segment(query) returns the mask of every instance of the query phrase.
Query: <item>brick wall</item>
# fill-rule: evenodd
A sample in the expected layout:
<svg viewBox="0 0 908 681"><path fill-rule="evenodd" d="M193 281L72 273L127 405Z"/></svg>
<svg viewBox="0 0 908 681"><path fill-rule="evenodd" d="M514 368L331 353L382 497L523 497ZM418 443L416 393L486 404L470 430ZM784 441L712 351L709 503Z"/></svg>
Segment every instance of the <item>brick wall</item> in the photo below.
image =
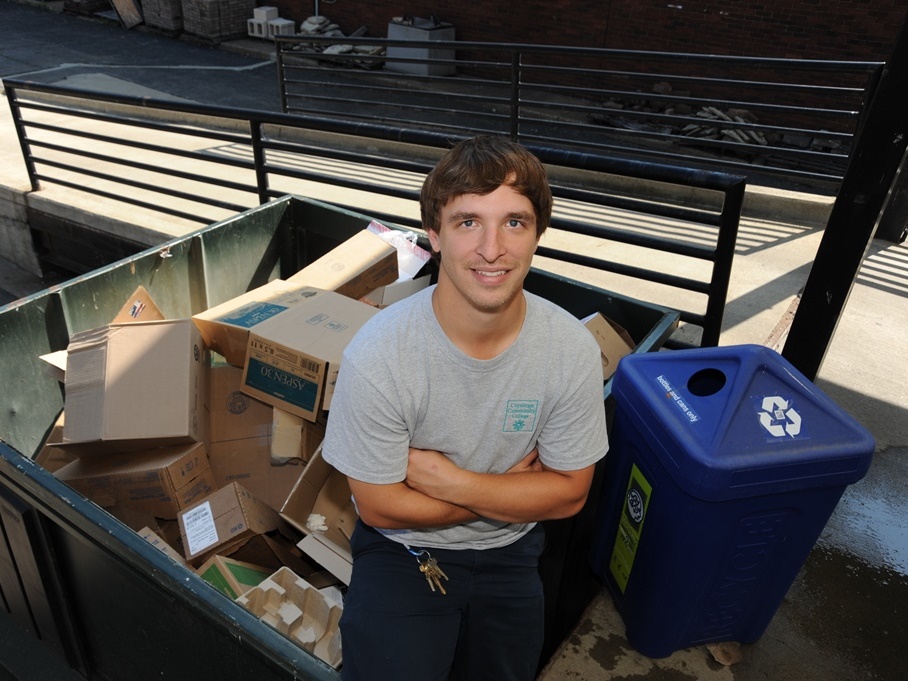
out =
<svg viewBox="0 0 908 681"><path fill-rule="evenodd" d="M427 19L433 12L438 19L455 24L458 40L567 45L653 51L692 52L770 57L880 61L887 59L908 8L908 0L741 0L732 3L725 0L503 0L496 2L464 2L460 0L409 0L400 4L367 0L319 1L319 12L340 25L341 30L348 34L365 24L369 35L385 37L390 19L406 14ZM259 4L279 7L281 16L298 22L315 13L315 2L308 0L259 0Z"/></svg>

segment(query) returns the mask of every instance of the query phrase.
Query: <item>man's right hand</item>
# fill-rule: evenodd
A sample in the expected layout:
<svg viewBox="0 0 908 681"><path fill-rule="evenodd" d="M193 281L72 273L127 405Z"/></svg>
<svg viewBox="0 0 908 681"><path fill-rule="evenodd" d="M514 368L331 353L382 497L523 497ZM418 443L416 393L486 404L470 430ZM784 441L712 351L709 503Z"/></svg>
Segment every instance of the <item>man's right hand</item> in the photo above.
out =
<svg viewBox="0 0 908 681"><path fill-rule="evenodd" d="M543 468L538 456L538 449L536 447L530 452L520 461L505 472L507 473L536 472L541 472Z"/></svg>

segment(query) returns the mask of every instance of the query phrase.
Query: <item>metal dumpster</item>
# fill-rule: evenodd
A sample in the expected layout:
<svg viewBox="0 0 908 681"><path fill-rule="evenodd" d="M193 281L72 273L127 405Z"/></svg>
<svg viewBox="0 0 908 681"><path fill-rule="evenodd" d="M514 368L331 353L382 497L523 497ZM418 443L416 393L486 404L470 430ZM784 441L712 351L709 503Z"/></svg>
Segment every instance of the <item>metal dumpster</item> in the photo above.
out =
<svg viewBox="0 0 908 681"><path fill-rule="evenodd" d="M0 308L0 376L4 394L0 425L0 490L9 507L27 522L14 528L25 540L25 550L19 545L19 560L6 560L0 576L19 570L20 596L30 599L31 619L16 619L20 627L45 642L57 657L86 677L135 681L166 678L216 678L220 680L338 679L340 674L243 609L186 568L176 564L112 516L77 493L32 461L63 407L61 383L44 373L39 355L66 348L72 333L108 323L139 284L144 285L167 318L188 317L274 279L287 277L367 226L371 218L302 197L287 196ZM546 658L575 623L595 589L586 565L597 495L592 494L587 508L575 519L553 523L541 570L548 595ZM658 349L675 328L679 314L534 269L526 280L527 289L547 297L580 317L598 311L622 325L638 343L635 353ZM9 603L16 602L12 591L0 603L13 616Z"/></svg>

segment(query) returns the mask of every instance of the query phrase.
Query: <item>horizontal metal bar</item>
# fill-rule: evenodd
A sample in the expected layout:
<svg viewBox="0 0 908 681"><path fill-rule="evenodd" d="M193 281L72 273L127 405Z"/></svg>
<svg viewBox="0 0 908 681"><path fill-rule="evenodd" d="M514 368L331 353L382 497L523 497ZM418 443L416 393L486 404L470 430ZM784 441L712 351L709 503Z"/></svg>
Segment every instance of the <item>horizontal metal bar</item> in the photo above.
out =
<svg viewBox="0 0 908 681"><path fill-rule="evenodd" d="M119 157L114 157L85 150L75 151L71 148L60 145L30 140L31 146L79 156L130 168L164 174L171 178L178 178L208 184L216 184L221 187L243 191L255 191L255 188L249 185L225 180L216 180L209 175L203 175L182 171L171 166L165 167L134 161L129 161ZM50 164L55 162L48 159L43 159L33 154L32 157L35 161Z"/></svg>
<svg viewBox="0 0 908 681"><path fill-rule="evenodd" d="M37 174L36 179L67 187L98 196L133 205L205 225L214 223L216 219L205 217L176 210L164 205L151 203L101 190L84 185L71 182L58 178ZM238 210L246 210L252 206L246 206Z"/></svg>
<svg viewBox="0 0 908 681"><path fill-rule="evenodd" d="M208 162L218 165L232 166L250 170L254 170L254 163L230 158L213 156L204 152L188 151L160 145L152 144L63 127L32 122L28 122L25 127L57 132L69 136L96 141L129 148L162 153L168 155ZM39 147L43 142L29 138L29 143ZM81 150L70 149L74 153L81 153Z"/></svg>
<svg viewBox="0 0 908 681"><path fill-rule="evenodd" d="M44 165L103 180L151 192L182 199L228 210L239 211L245 210L250 207L213 199L206 196L170 189L161 185L156 185L128 178L121 175L114 175L49 159L43 159L39 157L33 157L34 162L38 165ZM249 186L244 190L254 194L257 193L257 187ZM216 186L221 186L216 182L208 182ZM50 176L42 175L42 177L48 178Z"/></svg>
<svg viewBox="0 0 908 681"><path fill-rule="evenodd" d="M702 294L708 294L708 284L705 282L669 274L655 270L651 270L612 261L608 261L580 254L554 249L544 246L539 246L536 251L536 255L591 268L596 270L609 272L617 274ZM679 307L673 306L677 310L684 312Z"/></svg>
<svg viewBox="0 0 908 681"><path fill-rule="evenodd" d="M577 57L582 56L604 56L650 62L662 59L672 61L721 63L754 66L763 65L789 66L792 62L822 70L874 70L881 62L830 60L791 59L726 55L612 49L531 44L457 41L406 40L382 38L351 37L342 39L345 44L402 47L423 47L439 49L501 51L509 54L513 52L550 55L561 54ZM339 42L337 37L308 35L304 37L294 36L275 36L275 43L283 49L285 44L299 43L332 44Z"/></svg>

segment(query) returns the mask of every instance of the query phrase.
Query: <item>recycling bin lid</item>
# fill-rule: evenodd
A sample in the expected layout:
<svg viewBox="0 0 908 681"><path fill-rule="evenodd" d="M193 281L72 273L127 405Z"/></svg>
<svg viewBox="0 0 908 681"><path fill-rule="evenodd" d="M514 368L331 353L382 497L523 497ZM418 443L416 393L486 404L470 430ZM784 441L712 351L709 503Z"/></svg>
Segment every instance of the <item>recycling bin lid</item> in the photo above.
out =
<svg viewBox="0 0 908 681"><path fill-rule="evenodd" d="M618 409L615 419L630 418L646 441L639 444L657 458L681 490L705 500L715 501L813 488L847 485L864 477L870 465L876 443L870 433L778 353L760 345L740 345L715 348L702 348L625 356L618 365L612 387Z"/></svg>

